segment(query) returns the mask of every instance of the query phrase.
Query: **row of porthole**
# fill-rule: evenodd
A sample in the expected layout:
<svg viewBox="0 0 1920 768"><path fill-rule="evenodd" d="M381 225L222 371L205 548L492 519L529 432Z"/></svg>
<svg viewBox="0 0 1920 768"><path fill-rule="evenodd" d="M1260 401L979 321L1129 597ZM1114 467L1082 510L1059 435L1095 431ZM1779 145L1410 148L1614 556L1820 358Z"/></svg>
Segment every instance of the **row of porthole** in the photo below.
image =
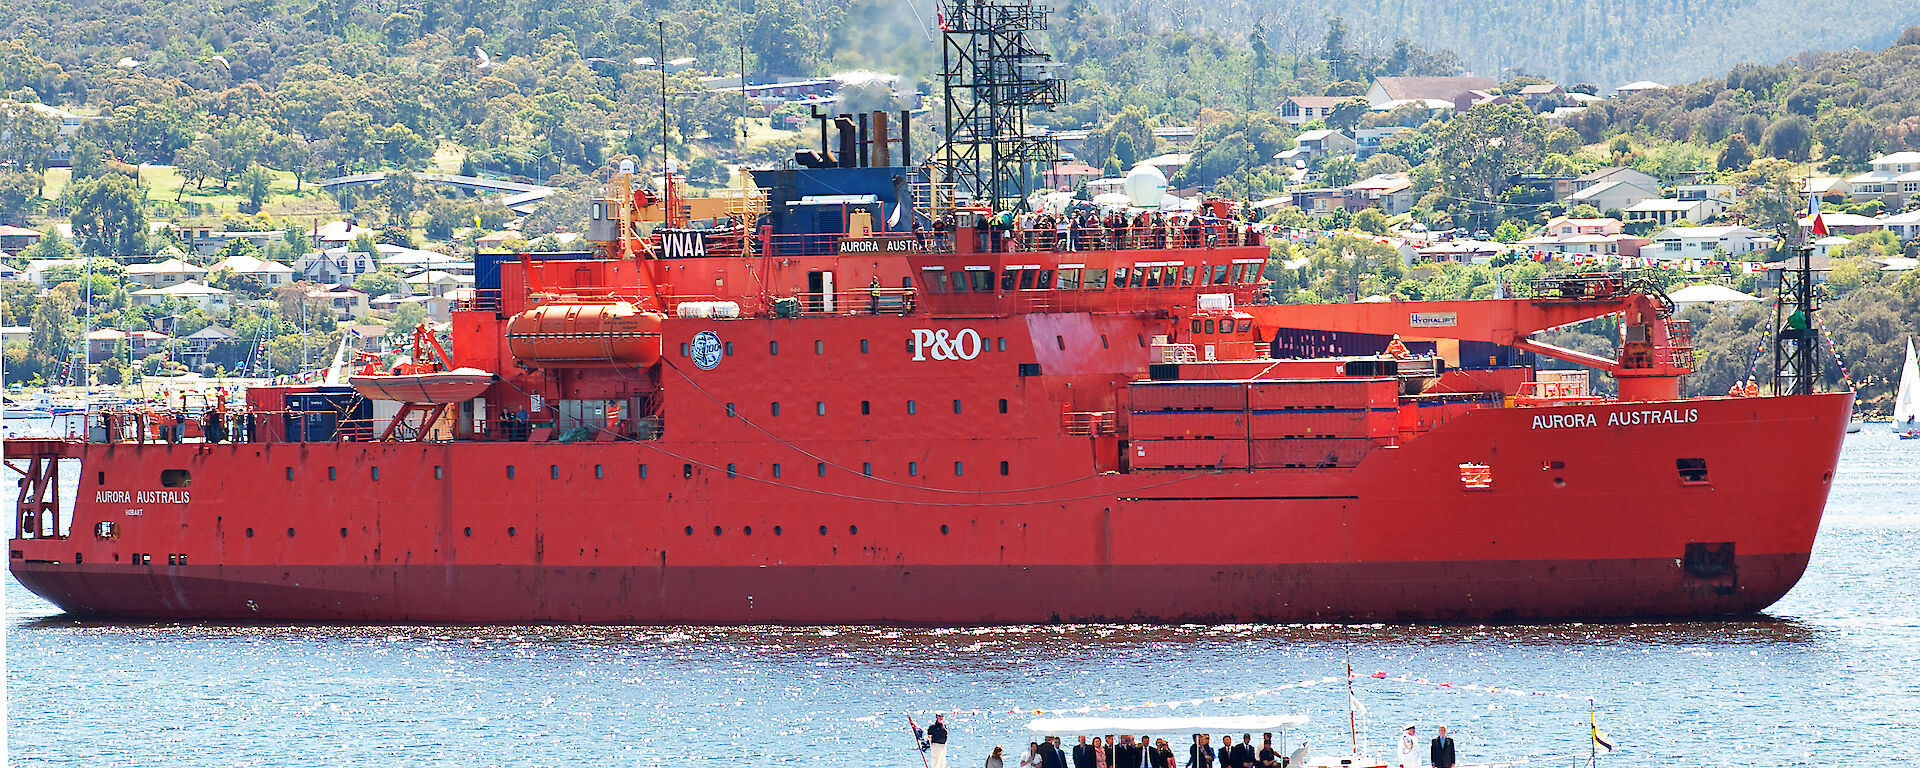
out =
<svg viewBox="0 0 1920 768"><path fill-rule="evenodd" d="M730 418L737 417L738 413L736 403L729 402L724 404L726 416ZM771 401L769 407L770 416L778 417L782 415L781 402ZM861 415L872 415L872 403L868 400L862 400L860 407ZM1009 413L1009 401L1002 397L998 402L998 413L1005 414ZM906 400L906 414L917 415L917 402L913 400ZM816 401L816 415L826 416L826 402ZM953 412L960 415L963 411L962 400L954 399L952 403Z"/></svg>
<svg viewBox="0 0 1920 768"><path fill-rule="evenodd" d="M819 535L826 536L829 532L828 526L822 525L817 528ZM714 536L724 535L724 527L716 525L713 529ZM751 536L754 532L751 525L742 527L743 535ZM848 530L849 535L858 535L857 525L849 525ZM690 525L684 528L685 535L690 536L694 535L695 529ZM773 527L774 535L779 536L783 534L782 526L777 525ZM939 529L943 535L950 533L950 527L944 523Z"/></svg>
<svg viewBox="0 0 1920 768"><path fill-rule="evenodd" d="M517 528L513 526L509 526L506 530L509 537L517 536ZM245 537L252 538L256 535L253 528L249 527L244 530ZM339 534L342 538L346 538L350 533L348 528L343 527L339 529ZM296 536L296 529L291 527L287 529L286 534L288 538L292 538ZM470 527L464 527L463 532L466 537L471 537L474 530Z"/></svg>

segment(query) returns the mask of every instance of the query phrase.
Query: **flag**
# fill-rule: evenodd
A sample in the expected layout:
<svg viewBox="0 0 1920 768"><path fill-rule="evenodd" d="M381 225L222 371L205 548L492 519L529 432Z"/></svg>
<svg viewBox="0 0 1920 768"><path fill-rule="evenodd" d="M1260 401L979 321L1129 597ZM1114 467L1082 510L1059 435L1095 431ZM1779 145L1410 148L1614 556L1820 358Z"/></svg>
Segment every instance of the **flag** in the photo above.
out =
<svg viewBox="0 0 1920 768"><path fill-rule="evenodd" d="M1367 710L1357 697L1349 690L1349 704L1350 710L1355 717L1363 717L1367 715Z"/></svg>
<svg viewBox="0 0 1920 768"><path fill-rule="evenodd" d="M1590 726L1593 749L1598 752L1609 753L1614 749L1614 739L1597 727L1597 720L1590 709Z"/></svg>
<svg viewBox="0 0 1920 768"><path fill-rule="evenodd" d="M1829 235L1829 231L1820 212L1818 193L1810 193L1808 214L1810 219L1809 226L1812 235L1822 237Z"/></svg>

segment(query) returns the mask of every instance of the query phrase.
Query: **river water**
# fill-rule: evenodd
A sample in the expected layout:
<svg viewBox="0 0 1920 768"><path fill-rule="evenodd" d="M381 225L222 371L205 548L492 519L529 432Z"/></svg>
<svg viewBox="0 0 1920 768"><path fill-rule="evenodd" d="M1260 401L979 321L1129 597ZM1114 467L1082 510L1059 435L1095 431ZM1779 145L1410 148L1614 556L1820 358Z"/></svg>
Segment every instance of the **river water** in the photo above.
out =
<svg viewBox="0 0 1920 768"><path fill-rule="evenodd" d="M1366 711L1360 737L1385 754L1405 721L1450 726L1464 763L1577 751L1548 765L1584 763L1589 697L1619 748L1602 766L1913 765L1920 755L1920 446L1872 426L1848 438L1811 567L1801 584L1762 618L1738 621L1517 626L1088 626L926 630L785 628L357 627L73 623L7 578L5 592L8 763L12 765L325 766L733 766L738 765L919 766L904 724L906 712L951 711L951 766L979 766L992 745L1005 745L1013 767L1035 709L1099 708L1185 700L1181 706L1106 711L1115 715L1304 713L1312 722L1286 735L1328 752L1348 739L1344 684L1343 668L1427 680L1429 685L1364 677L1354 684Z"/></svg>

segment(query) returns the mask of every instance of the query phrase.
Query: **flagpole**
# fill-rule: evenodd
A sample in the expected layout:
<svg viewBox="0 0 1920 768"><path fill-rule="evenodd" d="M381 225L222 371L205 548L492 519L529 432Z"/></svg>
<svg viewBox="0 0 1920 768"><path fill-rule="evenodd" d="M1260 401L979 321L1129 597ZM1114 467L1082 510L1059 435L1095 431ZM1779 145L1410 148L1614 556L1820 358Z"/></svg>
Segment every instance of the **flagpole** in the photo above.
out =
<svg viewBox="0 0 1920 768"><path fill-rule="evenodd" d="M1597 744L1595 738L1595 731L1597 728L1597 719L1594 707L1594 700L1590 696L1589 700L1590 714L1589 748L1590 754L1588 766L1590 768L1597 763Z"/></svg>
<svg viewBox="0 0 1920 768"><path fill-rule="evenodd" d="M1349 696L1350 740L1353 755L1358 755L1357 742L1357 719L1352 704L1355 700L1353 688L1353 677L1350 652L1346 662L1346 680Z"/></svg>

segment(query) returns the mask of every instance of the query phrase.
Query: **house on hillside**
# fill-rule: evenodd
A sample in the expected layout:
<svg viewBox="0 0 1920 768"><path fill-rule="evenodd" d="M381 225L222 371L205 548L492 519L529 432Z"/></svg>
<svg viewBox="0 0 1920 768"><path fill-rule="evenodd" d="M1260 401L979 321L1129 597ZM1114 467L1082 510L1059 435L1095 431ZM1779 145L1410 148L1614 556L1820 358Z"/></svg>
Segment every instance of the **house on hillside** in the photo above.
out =
<svg viewBox="0 0 1920 768"><path fill-rule="evenodd" d="M1718 248L1734 256L1770 249L1776 241L1769 236L1744 226L1718 226L1714 227L1670 227L1654 234L1651 245L1644 249L1642 255L1663 258L1710 258Z"/></svg>
<svg viewBox="0 0 1920 768"><path fill-rule="evenodd" d="M1393 136L1414 130L1403 126L1388 126L1368 129L1356 129L1352 134L1356 147L1356 160L1365 160L1377 152L1384 141Z"/></svg>
<svg viewBox="0 0 1920 768"><path fill-rule="evenodd" d="M1609 167L1595 170L1577 177L1573 180L1572 191L1578 192L1605 182L1614 181L1624 181L1631 182L1645 189L1658 192L1661 183L1655 177L1631 168L1619 167Z"/></svg>
<svg viewBox="0 0 1920 768"><path fill-rule="evenodd" d="M317 282L350 282L360 275L377 271L381 265L373 254L347 250L344 246L327 250L310 252L295 260L292 268L306 279Z"/></svg>
<svg viewBox="0 0 1920 768"><path fill-rule="evenodd" d="M1538 111L1543 103L1556 102L1566 99L1566 91L1561 86L1552 83L1525 85L1518 95L1527 105L1531 109Z"/></svg>
<svg viewBox="0 0 1920 768"><path fill-rule="evenodd" d="M1886 229L1885 220L1854 214L1835 212L1822 214L1823 222L1830 233L1837 235L1854 235ZM1798 226L1803 230L1811 228L1811 217L1799 217Z"/></svg>
<svg viewBox="0 0 1920 768"><path fill-rule="evenodd" d="M10 255L17 255L22 251L36 244L42 237L42 233L32 229L9 225L0 225L0 251Z"/></svg>
<svg viewBox="0 0 1920 768"><path fill-rule="evenodd" d="M98 363L114 356L116 346L123 342L127 344L127 352L131 359L137 360L161 351L171 339L167 334L144 330L128 332L112 328L104 328L88 333L86 337L89 363Z"/></svg>
<svg viewBox="0 0 1920 768"><path fill-rule="evenodd" d="M1379 106L1390 102L1416 99L1452 102L1461 94L1473 90L1490 90L1498 86L1497 80L1490 77L1459 76L1455 77L1385 77L1377 78L1368 92L1367 98L1371 106Z"/></svg>
<svg viewBox="0 0 1920 768"><path fill-rule="evenodd" d="M1520 241L1517 245L1530 251L1557 254L1601 256L1638 256L1650 239L1623 234L1622 221L1610 218L1575 218L1560 217L1548 222L1543 233Z"/></svg>
<svg viewBox="0 0 1920 768"><path fill-rule="evenodd" d="M1631 180L1611 180L1600 182L1575 192L1566 200L1570 205L1588 204L1603 212L1627 209L1641 202L1659 197L1658 185L1646 186Z"/></svg>
<svg viewBox="0 0 1920 768"><path fill-rule="evenodd" d="M1318 129L1301 133L1296 139L1296 147L1276 154L1273 159L1287 167L1312 167L1328 157L1351 155L1357 152L1357 141L1338 131L1327 129Z"/></svg>
<svg viewBox="0 0 1920 768"><path fill-rule="evenodd" d="M1675 187L1673 197L1680 200L1707 200L1716 202L1721 206L1721 210L1728 208L1738 201L1738 194L1733 185L1708 183L1679 185Z"/></svg>
<svg viewBox="0 0 1920 768"><path fill-rule="evenodd" d="M210 269L210 273L216 273L225 270L236 276L250 276L262 285L271 288L292 283L295 270L289 266L247 255L232 255L217 263Z"/></svg>
<svg viewBox="0 0 1920 768"><path fill-rule="evenodd" d="M1295 207L1310 215L1321 215L1344 209L1346 194L1343 189L1319 188L1288 189L1287 191Z"/></svg>
<svg viewBox="0 0 1920 768"><path fill-rule="evenodd" d="M369 309L368 294L345 284L330 283L308 287L304 295L308 300L322 302L334 310L338 319L363 319L368 316Z"/></svg>
<svg viewBox="0 0 1920 768"><path fill-rule="evenodd" d="M1615 89L1615 95L1622 97L1629 96L1639 93L1666 90L1668 86L1649 80L1642 80L1629 83L1619 86Z"/></svg>
<svg viewBox="0 0 1920 768"><path fill-rule="evenodd" d="M1883 225L1903 241L1909 241L1920 240L1920 210L1916 210L1886 217L1880 220Z"/></svg>
<svg viewBox="0 0 1920 768"><path fill-rule="evenodd" d="M218 312L225 311L231 307L229 291L192 281L136 291L129 295L135 305L160 306L170 299L177 299L190 303L207 312Z"/></svg>
<svg viewBox="0 0 1920 768"><path fill-rule="evenodd" d="M1851 195L1852 185L1845 179L1834 177L1813 177L1805 180L1801 186L1801 195L1818 195L1822 200L1836 202L1844 201Z"/></svg>
<svg viewBox="0 0 1920 768"><path fill-rule="evenodd" d="M1350 97L1328 96L1294 96L1287 99L1280 106L1280 116L1282 120L1296 126L1316 120L1323 120L1330 116L1333 108Z"/></svg>
<svg viewBox="0 0 1920 768"><path fill-rule="evenodd" d="M126 275L129 280L150 288L160 288L203 279L207 270L176 257L153 263L129 265L126 269Z"/></svg>
<svg viewBox="0 0 1920 768"><path fill-rule="evenodd" d="M1414 202L1411 181L1405 173L1378 174L1344 187L1344 204L1347 211L1355 212L1368 208L1377 208L1383 213L1390 216L1410 211Z"/></svg>
<svg viewBox="0 0 1920 768"><path fill-rule="evenodd" d="M197 367L205 362L207 356L215 345L239 339L238 334L226 328L216 325L210 325L185 337L181 357L182 361L192 367Z"/></svg>
<svg viewBox="0 0 1920 768"><path fill-rule="evenodd" d="M1646 199L1623 209L1623 214L1627 221L1649 221L1661 226L1667 226L1683 220L1702 225L1717 215L1724 209L1718 201L1703 199L1686 200L1676 199Z"/></svg>
<svg viewBox="0 0 1920 768"><path fill-rule="evenodd" d="M1098 178L1102 175L1101 170L1085 163L1069 162L1058 164L1042 172L1043 186L1055 189L1074 189L1082 183Z"/></svg>
<svg viewBox="0 0 1920 768"><path fill-rule="evenodd" d="M1904 151L1882 156L1870 161L1872 171L1846 179L1851 186L1851 198L1857 202L1879 199L1884 203L1887 210L1901 211L1909 200L1920 194L1920 151Z"/></svg>

